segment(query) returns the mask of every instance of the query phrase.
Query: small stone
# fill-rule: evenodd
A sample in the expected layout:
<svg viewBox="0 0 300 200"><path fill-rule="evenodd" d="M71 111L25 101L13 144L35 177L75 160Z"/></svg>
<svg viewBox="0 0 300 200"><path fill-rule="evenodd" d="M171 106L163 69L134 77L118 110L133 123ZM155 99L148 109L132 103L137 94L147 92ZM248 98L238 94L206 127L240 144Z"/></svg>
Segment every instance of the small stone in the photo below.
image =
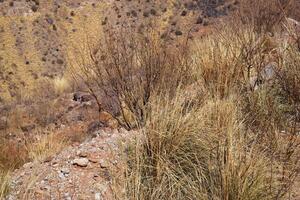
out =
<svg viewBox="0 0 300 200"><path fill-rule="evenodd" d="M101 193L95 193L95 200L102 200L102 196Z"/></svg>
<svg viewBox="0 0 300 200"><path fill-rule="evenodd" d="M63 173L59 173L58 176L60 179L65 179L65 177Z"/></svg>
<svg viewBox="0 0 300 200"><path fill-rule="evenodd" d="M72 163L74 165L76 165L82 167L87 167L89 162L90 161L86 158L81 158L77 159L74 159Z"/></svg>
<svg viewBox="0 0 300 200"><path fill-rule="evenodd" d="M101 168L108 168L109 167L109 163L105 160L102 159L99 161Z"/></svg>
<svg viewBox="0 0 300 200"><path fill-rule="evenodd" d="M71 200L73 198L71 198L69 193L65 193L64 196L66 200Z"/></svg>
<svg viewBox="0 0 300 200"><path fill-rule="evenodd" d="M70 172L71 171L67 168L63 168L62 170L61 168L61 172L64 174L69 174Z"/></svg>
<svg viewBox="0 0 300 200"><path fill-rule="evenodd" d="M175 30L175 35L180 36L183 34L182 31L178 30L176 32Z"/></svg>

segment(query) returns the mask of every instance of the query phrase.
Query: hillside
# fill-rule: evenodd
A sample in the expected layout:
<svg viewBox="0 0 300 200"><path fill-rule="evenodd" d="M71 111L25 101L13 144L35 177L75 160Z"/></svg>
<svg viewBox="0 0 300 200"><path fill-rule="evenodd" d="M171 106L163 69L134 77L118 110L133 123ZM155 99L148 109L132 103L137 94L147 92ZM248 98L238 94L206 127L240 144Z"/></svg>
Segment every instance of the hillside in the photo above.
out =
<svg viewBox="0 0 300 200"><path fill-rule="evenodd" d="M191 28L192 33L201 31L201 27L209 25L213 19L212 18L225 15L230 10L234 9L234 5L223 1L218 1L218 3L207 3L200 1L151 1L94 1L90 0L80 1L69 1L65 0L55 1L42 0L36 1L29 1L2 1L0 4L0 11L1 49L0 53L1 69L1 86L0 96L3 101L9 101L13 99L26 99L31 98L40 83L46 80L51 81L55 79L62 79L68 66L68 58L72 57L72 51L77 48L83 48L88 37L92 38L96 36L101 37L104 32L124 26L128 26L132 27L141 33L148 31L151 26L160 31L163 38L167 34L172 40L183 35L187 35Z"/></svg>
<svg viewBox="0 0 300 200"><path fill-rule="evenodd" d="M295 200L300 199L300 138L300 1L294 0L278 1L248 0L0 0L0 199L11 200L57 199L136 200L179 200L184 199L199 200L282 200L286 199Z"/></svg>

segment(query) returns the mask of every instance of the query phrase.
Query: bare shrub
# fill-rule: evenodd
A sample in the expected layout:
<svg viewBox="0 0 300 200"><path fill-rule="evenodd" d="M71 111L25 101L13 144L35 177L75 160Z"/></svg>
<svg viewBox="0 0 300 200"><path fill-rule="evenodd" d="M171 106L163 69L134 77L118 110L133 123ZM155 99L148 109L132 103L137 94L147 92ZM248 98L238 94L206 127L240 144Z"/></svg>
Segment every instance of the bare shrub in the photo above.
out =
<svg viewBox="0 0 300 200"><path fill-rule="evenodd" d="M191 65L188 56L189 50L185 44L181 44L179 48L167 45L164 41L160 40L157 34L150 34L146 37L130 32L123 32L121 31L111 35L104 41L88 49L90 53L88 58L82 60L79 64L80 71L75 76L84 81L90 91L96 99L107 99L98 104L100 111L106 109L115 110L114 115L122 125L128 129L138 126L143 126L146 121L152 96L156 93L164 92L172 94L180 84L184 84L189 81ZM122 118L117 118L118 114Z"/></svg>

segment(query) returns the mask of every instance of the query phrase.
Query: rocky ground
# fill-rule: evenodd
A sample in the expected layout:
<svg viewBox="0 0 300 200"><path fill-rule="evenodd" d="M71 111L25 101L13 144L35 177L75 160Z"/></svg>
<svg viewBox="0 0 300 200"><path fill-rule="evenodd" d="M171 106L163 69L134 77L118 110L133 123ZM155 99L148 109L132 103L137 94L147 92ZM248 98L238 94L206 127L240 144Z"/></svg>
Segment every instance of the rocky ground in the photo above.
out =
<svg viewBox="0 0 300 200"><path fill-rule="evenodd" d="M122 162L120 155L125 144L134 136L133 132L128 132L124 130L99 129L94 132L98 136L81 144L76 144L69 147L57 155L52 157L47 158L44 162L38 163L28 163L18 170L14 172L11 184L12 189L6 200L29 199L37 199L41 200L52 199L64 199L68 200L75 199L88 200L86 199L105 200L114 199L112 191L112 171L118 170Z"/></svg>

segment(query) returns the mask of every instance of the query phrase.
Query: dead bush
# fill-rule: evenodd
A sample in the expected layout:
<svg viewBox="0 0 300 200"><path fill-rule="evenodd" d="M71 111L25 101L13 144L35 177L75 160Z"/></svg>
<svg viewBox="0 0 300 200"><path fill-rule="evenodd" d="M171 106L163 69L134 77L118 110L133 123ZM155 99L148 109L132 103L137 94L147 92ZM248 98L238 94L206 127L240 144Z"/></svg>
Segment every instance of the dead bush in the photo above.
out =
<svg viewBox="0 0 300 200"><path fill-rule="evenodd" d="M99 110L114 110L113 115L122 125L128 129L138 126L144 126L147 118L147 114L151 108L149 103L154 94L159 93L173 94L179 85L183 85L190 81L191 63L188 52L190 52L186 44L180 44L178 48L172 46L168 46L164 41L159 39L159 35L155 34L150 34L146 37L130 32L119 32L111 35L97 45L88 47L89 53L88 58L84 58L79 61L79 66L72 68L80 70L74 76L83 81L95 98L102 100L101 105L98 100Z"/></svg>

